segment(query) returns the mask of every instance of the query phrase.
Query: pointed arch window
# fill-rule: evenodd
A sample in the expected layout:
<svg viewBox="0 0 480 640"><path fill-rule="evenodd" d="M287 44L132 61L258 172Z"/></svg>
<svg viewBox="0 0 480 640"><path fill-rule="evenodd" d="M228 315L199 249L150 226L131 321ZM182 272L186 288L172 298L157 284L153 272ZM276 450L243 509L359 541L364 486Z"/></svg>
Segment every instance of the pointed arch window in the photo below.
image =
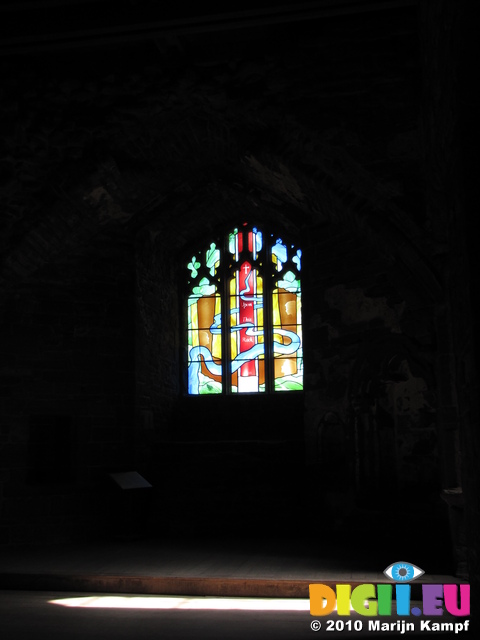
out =
<svg viewBox="0 0 480 640"><path fill-rule="evenodd" d="M253 225L245 223L231 230L223 239L211 242L190 257L187 267L188 275L187 347L188 395L216 394L272 393L303 390L303 358L301 304L301 249L288 241L282 236Z"/></svg>

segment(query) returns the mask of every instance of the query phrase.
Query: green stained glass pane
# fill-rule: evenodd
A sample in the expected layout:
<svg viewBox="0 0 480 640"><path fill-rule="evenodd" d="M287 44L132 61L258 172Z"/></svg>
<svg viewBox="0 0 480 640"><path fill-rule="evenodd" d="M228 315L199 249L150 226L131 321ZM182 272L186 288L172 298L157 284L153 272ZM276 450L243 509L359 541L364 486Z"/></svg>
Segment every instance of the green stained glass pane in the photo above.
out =
<svg viewBox="0 0 480 640"><path fill-rule="evenodd" d="M215 275L220 265L220 251L216 247L215 243L211 243L210 247L206 253L206 266L208 269L211 276Z"/></svg>

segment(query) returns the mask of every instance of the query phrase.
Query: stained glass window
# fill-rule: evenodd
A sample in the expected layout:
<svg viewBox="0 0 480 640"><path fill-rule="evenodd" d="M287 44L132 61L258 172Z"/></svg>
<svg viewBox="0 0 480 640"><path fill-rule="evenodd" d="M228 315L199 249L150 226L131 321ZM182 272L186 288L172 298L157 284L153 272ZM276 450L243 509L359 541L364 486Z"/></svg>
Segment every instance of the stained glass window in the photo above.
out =
<svg viewBox="0 0 480 640"><path fill-rule="evenodd" d="M303 390L303 359L301 305L301 249L272 233L267 233L258 227L245 223L229 232L227 236L192 255L188 262L187 364L188 368L188 393L192 395L258 393Z"/></svg>

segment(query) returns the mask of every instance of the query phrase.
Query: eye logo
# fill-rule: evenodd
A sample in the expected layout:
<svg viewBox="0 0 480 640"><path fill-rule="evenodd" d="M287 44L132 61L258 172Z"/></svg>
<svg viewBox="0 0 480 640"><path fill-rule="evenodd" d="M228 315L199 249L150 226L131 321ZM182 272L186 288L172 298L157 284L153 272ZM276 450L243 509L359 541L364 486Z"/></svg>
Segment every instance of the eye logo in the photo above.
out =
<svg viewBox="0 0 480 640"><path fill-rule="evenodd" d="M387 567L384 571L384 573L388 578L397 582L403 582L401 583L412 581L425 573L422 569L408 562L395 562Z"/></svg>

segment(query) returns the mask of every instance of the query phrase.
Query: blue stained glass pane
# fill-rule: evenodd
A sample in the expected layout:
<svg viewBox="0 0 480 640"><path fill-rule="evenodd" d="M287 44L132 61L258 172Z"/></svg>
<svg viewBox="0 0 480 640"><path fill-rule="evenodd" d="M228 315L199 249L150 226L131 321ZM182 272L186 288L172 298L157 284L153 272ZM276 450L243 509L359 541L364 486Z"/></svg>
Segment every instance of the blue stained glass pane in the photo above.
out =
<svg viewBox="0 0 480 640"><path fill-rule="evenodd" d="M285 244L283 244L281 239L277 239L276 243L272 247L272 255L276 257L277 263L277 270L280 271L282 270L282 264L287 261L287 248Z"/></svg>
<svg viewBox="0 0 480 640"><path fill-rule="evenodd" d="M301 261L302 251L299 249L296 254L292 259L292 261L296 266L297 270L300 271L301 269Z"/></svg>

